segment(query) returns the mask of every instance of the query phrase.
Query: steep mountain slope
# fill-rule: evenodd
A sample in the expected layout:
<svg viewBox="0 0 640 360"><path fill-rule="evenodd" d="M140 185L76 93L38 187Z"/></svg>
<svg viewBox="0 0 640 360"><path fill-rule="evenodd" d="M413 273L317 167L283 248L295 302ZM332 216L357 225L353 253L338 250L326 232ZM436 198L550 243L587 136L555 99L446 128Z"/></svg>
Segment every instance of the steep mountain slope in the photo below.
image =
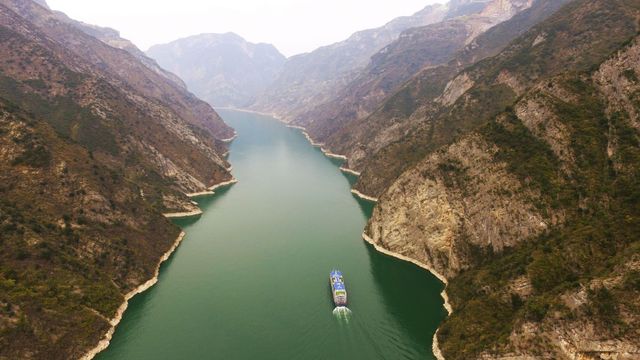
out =
<svg viewBox="0 0 640 360"><path fill-rule="evenodd" d="M181 117L189 121L192 125L202 127L208 130L215 136L221 139L233 137L233 132L208 105L172 82L152 71L133 56L127 52L110 46L79 29L76 24L71 24L60 20L60 16L30 1L7 0L2 3L35 25L48 36L57 40L75 54L84 59L103 71L110 74L112 79L134 89L142 94L167 105ZM89 40L92 46L85 46Z"/></svg>
<svg viewBox="0 0 640 360"><path fill-rule="evenodd" d="M474 3L474 8L461 8L462 2L449 4L450 9L447 20L422 27L410 29L402 33L398 39L373 56L368 66L350 83L329 102L319 105L295 118L294 124L305 127L316 142L324 142L330 136L351 121L368 116L382 101L421 69L427 67L433 67L449 62L455 54L466 46L474 47L476 43L469 45L476 37L494 26L531 7L533 1L514 1L495 0ZM463 16L452 17L457 12L461 12Z"/></svg>
<svg viewBox="0 0 640 360"><path fill-rule="evenodd" d="M445 359L499 358L544 358L563 359L638 358L640 351L636 340L640 335L640 305L637 296L640 268L639 209L640 129L639 125L640 67L640 0L593 1L574 0L504 48L499 54L460 69L453 64L421 72L363 123L366 129L343 134L346 155L361 155L351 164L364 170L357 189L381 197L365 232L370 241L392 251L420 261L450 279L447 291L454 310L437 335ZM349 135L359 140L354 149ZM485 37L484 44L494 43Z"/></svg>
<svg viewBox="0 0 640 360"><path fill-rule="evenodd" d="M1 0L0 7L0 226L0 359L60 359L79 358L103 338L126 294L152 278L161 257L172 248L180 231L162 216L162 212L192 210L193 205L185 193L206 190L209 186L231 179L223 155L227 147L219 138L234 135L209 106L145 65L128 52L105 44L36 3L22 0Z"/></svg>
<svg viewBox="0 0 640 360"><path fill-rule="evenodd" d="M349 167L364 172L357 188L369 194L378 195L401 173L423 157L426 153L442 145L464 130L455 127L469 127L482 121L483 117L503 108L509 100L519 95L534 80L512 78L509 68L494 70L499 72L495 78L481 84L471 77L478 72L460 72L474 61L501 49L514 38L507 35L522 29L520 21L543 18L549 13L536 7L478 37L474 43L483 44L482 48L474 46L467 48L446 65L423 70L392 96L369 117L356 120L333 134L325 143L330 150L349 156ZM566 49L564 58L557 60L560 56L550 56L543 60L538 49L533 55L523 51L522 57L527 59L533 57L545 65L544 72L555 73L563 71L568 67L591 61L592 53L602 53L608 48L605 41L598 39L597 43L590 45L581 57L573 57ZM467 91L473 88L484 89L477 95L485 98L472 100L478 108L467 111L456 107L456 101L465 93L477 94ZM584 42L570 44L565 38L557 38L558 43L550 45L546 42L541 42L545 57L557 50L548 50L547 46L570 49L575 53L587 47ZM367 167L375 170L369 174ZM518 46L514 40L512 49ZM595 32L585 32L594 36ZM477 69L479 65L469 69ZM553 2L547 1L540 4Z"/></svg>
<svg viewBox="0 0 640 360"><path fill-rule="evenodd" d="M186 90L186 85L181 78L159 66L156 61L150 58L130 41L121 37L118 31L110 28L106 28L84 23L70 18L61 12L55 11L54 13L60 21L71 24L89 35L98 39L113 47L125 50L134 56L142 63L152 70L175 83Z"/></svg>
<svg viewBox="0 0 640 360"><path fill-rule="evenodd" d="M447 8L442 5L432 5L411 16L398 18L379 28L362 31L354 34L347 40L331 45L320 48L310 53L294 56L288 59L281 73L272 86L267 89L251 108L255 110L275 114L286 121L292 121L298 114L307 110L311 107L329 100L356 76L358 71L362 70L367 64L371 56L397 38L403 30L441 21L447 15Z"/></svg>
<svg viewBox="0 0 640 360"><path fill-rule="evenodd" d="M204 34L177 40L167 44L153 46L146 52L149 56L157 60L161 66L177 74L186 81L190 90L203 99L215 106L246 107L255 101L257 95L265 90L275 79L282 69L286 59L272 44L251 44L236 34L228 33L226 34Z"/></svg>

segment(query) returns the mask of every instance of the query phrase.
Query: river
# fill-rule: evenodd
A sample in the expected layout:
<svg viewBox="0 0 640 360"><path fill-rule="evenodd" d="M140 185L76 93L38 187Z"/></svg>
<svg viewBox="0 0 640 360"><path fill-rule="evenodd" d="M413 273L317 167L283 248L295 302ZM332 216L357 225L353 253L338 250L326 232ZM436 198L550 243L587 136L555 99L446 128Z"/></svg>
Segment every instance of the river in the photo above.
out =
<svg viewBox="0 0 640 360"><path fill-rule="evenodd" d="M351 177L338 171L339 162L328 158L309 144L299 130L289 128L269 117L243 112L219 111L224 120L235 128L239 136L231 145L230 158L238 183L211 196L196 199L205 213L200 218L176 220L187 234L181 246L162 267L157 285L132 299L108 349L99 354L98 359L226 359L432 359L431 342L436 328L446 315L440 293L444 286L432 275L416 266L379 253L361 239L361 234L372 208L371 204L354 198L350 192ZM343 270L349 295L350 315L345 318L334 316L327 275L333 267Z"/></svg>

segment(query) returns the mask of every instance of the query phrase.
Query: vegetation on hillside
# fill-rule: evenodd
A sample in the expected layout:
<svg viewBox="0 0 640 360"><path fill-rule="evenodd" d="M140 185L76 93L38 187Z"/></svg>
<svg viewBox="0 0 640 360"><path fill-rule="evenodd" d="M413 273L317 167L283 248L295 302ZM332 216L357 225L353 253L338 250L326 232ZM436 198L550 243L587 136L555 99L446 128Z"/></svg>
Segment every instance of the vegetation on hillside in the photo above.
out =
<svg viewBox="0 0 640 360"><path fill-rule="evenodd" d="M610 338L638 338L640 334L639 304L637 298L638 270L626 267L640 259L640 133L630 125L628 115L621 111L607 115L603 96L593 86L590 73L581 73L553 80L570 91L574 100L570 102L557 98L549 100L561 122L571 129L571 148L577 156L569 174L565 173L547 144L537 138L511 113L505 113L500 122L494 120L479 130L488 140L499 146L496 161L507 163L511 171L532 187L540 189L543 196L538 206L565 213L565 224L553 228L547 233L500 254L486 253L476 259L476 266L453 279L447 289L456 311L442 326L439 335L447 359L468 359L488 350L503 353L511 351L510 335L524 323L534 323L546 330L532 335L530 353L542 355L554 351L546 345L549 332L565 323L578 327L590 322ZM526 277L534 290L524 298L508 286L519 277ZM563 295L587 292L587 302L571 309ZM618 146L612 158L607 157L607 147L612 141ZM607 285L604 280L619 279Z"/></svg>

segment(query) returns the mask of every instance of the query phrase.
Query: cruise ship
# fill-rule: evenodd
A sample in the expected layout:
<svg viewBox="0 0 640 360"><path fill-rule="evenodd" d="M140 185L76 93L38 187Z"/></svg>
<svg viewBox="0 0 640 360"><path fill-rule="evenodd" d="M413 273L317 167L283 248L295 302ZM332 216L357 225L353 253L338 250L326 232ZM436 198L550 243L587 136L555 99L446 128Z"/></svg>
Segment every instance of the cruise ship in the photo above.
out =
<svg viewBox="0 0 640 360"><path fill-rule="evenodd" d="M341 271L337 270L332 270L330 274L330 283L332 291L333 299L334 303L336 307L343 307L347 306L347 293L345 285Z"/></svg>

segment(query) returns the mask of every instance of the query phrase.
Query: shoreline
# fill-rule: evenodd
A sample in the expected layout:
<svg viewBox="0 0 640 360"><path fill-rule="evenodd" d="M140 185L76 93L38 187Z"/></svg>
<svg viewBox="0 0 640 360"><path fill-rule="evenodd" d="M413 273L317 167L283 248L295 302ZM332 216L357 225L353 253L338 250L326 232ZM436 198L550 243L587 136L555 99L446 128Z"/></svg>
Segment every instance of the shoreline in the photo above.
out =
<svg viewBox="0 0 640 360"><path fill-rule="evenodd" d="M331 151L324 149L326 148L321 147L321 151L323 152L325 156L336 159L342 160L346 162L349 159L344 155L336 154L331 152Z"/></svg>
<svg viewBox="0 0 640 360"><path fill-rule="evenodd" d="M439 344L437 337L439 331L439 327L434 334L432 342L432 351L437 360L445 360L445 359L440 349Z"/></svg>
<svg viewBox="0 0 640 360"><path fill-rule="evenodd" d="M347 156L333 153L325 148L324 149L325 144L316 142L313 139L309 134L305 128L300 126L287 124L285 123L286 127L294 129L300 130L301 132L312 146L320 149L323 154L328 157L331 158L342 160L346 162L348 160Z"/></svg>
<svg viewBox="0 0 640 360"><path fill-rule="evenodd" d="M285 124L289 128L300 130L301 132L312 146L320 148L321 151L326 157L336 159L342 160L346 163L348 160L347 156L343 155L335 154L324 148L324 144L319 143L315 143L308 133L304 127L293 125ZM372 202L377 203L380 199L370 196L366 195L357 190L352 187L351 193L357 197L363 200ZM359 177L361 173L354 170L348 168L343 165L339 167L339 170L346 173ZM444 301L448 303L448 297ZM446 294L443 295L446 297Z"/></svg>
<svg viewBox="0 0 640 360"><path fill-rule="evenodd" d="M341 171L345 173L347 173L358 177L361 176L361 173L357 171L347 168L343 166L342 166L338 169Z"/></svg>
<svg viewBox="0 0 640 360"><path fill-rule="evenodd" d="M124 301L117 310L114 318L109 321L111 326L103 337L94 348L85 353L79 360L91 360L99 353L105 350L109 345L117 326L121 321L124 314L128 306L129 300L135 296L147 290L157 283L160 270L162 264L171 257L186 235L185 231L181 231L180 234L172 246L160 259L156 267L153 277L144 283L135 288L124 296ZM233 178L231 180L217 184L209 188L209 190L197 193L186 194L189 198L198 196L215 194L214 190L237 183L237 179ZM162 215L169 219L185 218L203 215L203 211L199 208L189 212L167 213Z"/></svg>
<svg viewBox="0 0 640 360"><path fill-rule="evenodd" d="M216 192L214 191L220 188L238 183L238 180L234 178L231 179L231 180L214 185L208 188L208 191L214 193Z"/></svg>
<svg viewBox="0 0 640 360"><path fill-rule="evenodd" d="M214 110L219 109L219 110L234 111L249 113L259 115L272 117L275 119L284 123L286 123L281 119L274 113L268 113L256 111L248 109L244 109L229 107L214 107Z"/></svg>
<svg viewBox="0 0 640 360"><path fill-rule="evenodd" d="M238 134L234 132L234 134L231 138L225 139L221 139L219 140L225 143L230 143L238 137Z"/></svg>
<svg viewBox="0 0 640 360"><path fill-rule="evenodd" d="M453 312L453 310L446 292L446 288L448 284L448 280L441 274L431 267L417 260L389 250L379 245L363 231L362 237L364 241L372 245L376 251L403 261L409 262L427 271L444 283L445 287L440 294L444 301L443 306L446 310L449 317ZM439 347L437 336L439 329L439 327L434 334L432 342L432 351L435 357L439 360L445 360Z"/></svg>
<svg viewBox="0 0 640 360"><path fill-rule="evenodd" d="M188 212L165 213L164 212L163 216L169 219L173 219L184 218L199 216L203 214L202 210L198 208L198 209Z"/></svg>
<svg viewBox="0 0 640 360"><path fill-rule="evenodd" d="M211 196L216 194L215 191L220 188L235 184L239 181L233 177L231 180L219 183L208 188L207 190L199 192L184 194L191 199L196 197L207 196ZM198 208L199 209L188 212L184 212L168 213L162 214L167 218L172 219L194 217L203 214L202 209ZM193 204L197 206L197 203L192 201Z"/></svg>
<svg viewBox="0 0 640 360"><path fill-rule="evenodd" d="M316 142L313 139L305 128L301 126L291 124L284 120L274 113L267 113L251 110L245 109L241 109L225 107L221 107L217 109L223 110L243 112L248 113L271 117L282 123L289 128L300 130L301 132L312 146L315 147L320 148L324 155L331 158L347 161L348 160L347 156L333 153L323 147L326 144Z"/></svg>
<svg viewBox="0 0 640 360"><path fill-rule="evenodd" d="M352 194L361 199L364 200L376 203L380 200L379 199L374 197L369 196L362 193L355 189L352 189L351 192Z"/></svg>
<svg viewBox="0 0 640 360"><path fill-rule="evenodd" d="M300 130L307 140L313 147L320 148L323 153L325 153L325 151L322 147L325 145L322 143L318 143L314 141L306 130L305 128L298 126L290 125L286 125L286 127L298 130Z"/></svg>
<svg viewBox="0 0 640 360"><path fill-rule="evenodd" d="M107 332L94 348L85 353L80 359L83 360L91 360L99 353L105 350L109 345L116 328L121 321L124 314L128 306L129 301L135 296L149 289L157 283L161 266L165 261L169 259L181 243L186 235L185 231L182 231L171 247L160 259L156 267L153 277L144 283L135 288L124 296L124 301L117 310L114 318L109 321L111 326Z"/></svg>
<svg viewBox="0 0 640 360"><path fill-rule="evenodd" d="M185 194L187 197L192 198L202 196L211 195L216 194L212 191L201 191L203 192L191 193Z"/></svg>

